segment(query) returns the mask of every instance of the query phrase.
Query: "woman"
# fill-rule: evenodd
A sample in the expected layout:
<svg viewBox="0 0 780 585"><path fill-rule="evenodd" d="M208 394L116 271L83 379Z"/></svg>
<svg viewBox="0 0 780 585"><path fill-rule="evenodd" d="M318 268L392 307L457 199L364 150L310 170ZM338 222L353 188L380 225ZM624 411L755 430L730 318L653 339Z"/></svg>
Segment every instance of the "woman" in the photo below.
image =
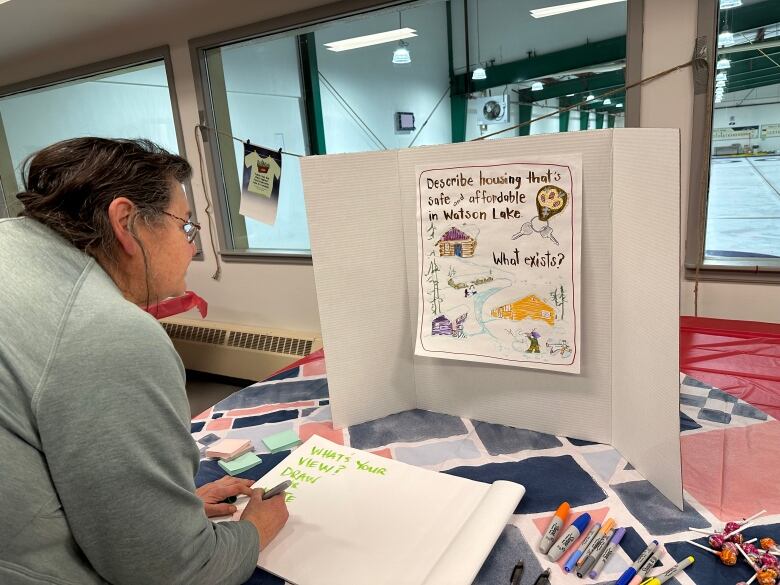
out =
<svg viewBox="0 0 780 585"><path fill-rule="evenodd" d="M189 163L147 141L77 138L42 149L28 161L24 191L17 196L25 206L21 218L0 220L0 479L0 582L5 585L106 583L233 584L248 580L256 564L259 550L275 537L288 518L283 497L262 501L260 490L250 490L251 481L228 478L196 490L193 481L200 455L189 433L189 413L183 366L169 339L156 320L139 308L183 292L198 226L192 222L181 183L191 175ZM206 517L236 510L219 500L241 493L252 496L240 521L214 524Z"/></svg>

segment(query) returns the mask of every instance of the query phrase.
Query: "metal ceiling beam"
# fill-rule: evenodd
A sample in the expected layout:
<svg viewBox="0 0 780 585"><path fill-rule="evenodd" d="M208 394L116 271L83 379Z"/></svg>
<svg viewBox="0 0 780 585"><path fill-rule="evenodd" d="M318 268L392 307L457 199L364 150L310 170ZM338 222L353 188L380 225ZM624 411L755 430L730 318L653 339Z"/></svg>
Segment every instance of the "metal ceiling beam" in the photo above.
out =
<svg viewBox="0 0 780 585"><path fill-rule="evenodd" d="M747 5L744 5L734 9L724 10L720 12L720 25L719 30L725 30L729 29L731 33L741 32L758 28L780 22L780 3L775 0L763 0L765 1Z"/></svg>
<svg viewBox="0 0 780 585"><path fill-rule="evenodd" d="M740 53L748 51L756 51L760 49L764 50L765 49L780 47L780 39L775 39L768 41L741 44L718 48L718 54L721 55L736 53Z"/></svg>
<svg viewBox="0 0 780 585"><path fill-rule="evenodd" d="M776 84L780 84L780 72L776 75L770 76L766 76L741 83L730 85L726 88L729 93L773 85Z"/></svg>
<svg viewBox="0 0 780 585"><path fill-rule="evenodd" d="M626 58L626 35L617 37L515 61L486 67L487 78L483 80L470 80L471 71L452 77L452 94L456 95L484 90L499 86L547 77L567 71L571 71L620 60Z"/></svg>
<svg viewBox="0 0 780 585"><path fill-rule="evenodd" d="M562 97L572 94L585 94L600 90L623 86L625 82L625 69L617 70L576 79L546 84L543 90L539 91L521 90L517 91L520 101L529 102Z"/></svg>
<svg viewBox="0 0 780 585"><path fill-rule="evenodd" d="M766 66L756 64L751 62L734 65L727 70L724 70L726 73L729 80L736 79L740 79L754 75L760 75L770 71L780 71L780 68L775 64L768 60L765 60Z"/></svg>
<svg viewBox="0 0 780 585"><path fill-rule="evenodd" d="M744 63L758 59L763 59L772 62L767 57L767 55L775 60L780 61L780 50L775 51L763 51L763 53L758 51L746 52L740 53L741 57L739 58L726 57L730 60L733 68L735 63Z"/></svg>

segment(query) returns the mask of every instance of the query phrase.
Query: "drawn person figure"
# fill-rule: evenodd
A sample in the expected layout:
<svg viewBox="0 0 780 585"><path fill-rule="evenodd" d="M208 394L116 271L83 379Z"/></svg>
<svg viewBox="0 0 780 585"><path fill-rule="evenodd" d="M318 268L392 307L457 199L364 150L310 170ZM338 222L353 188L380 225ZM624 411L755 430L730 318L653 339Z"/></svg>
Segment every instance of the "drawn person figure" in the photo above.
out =
<svg viewBox="0 0 780 585"><path fill-rule="evenodd" d="M540 350L539 339L541 338L541 334L534 329L533 329L531 333L526 333L526 335L530 341L530 345L526 353L541 353Z"/></svg>
<svg viewBox="0 0 780 585"><path fill-rule="evenodd" d="M535 232L540 234L544 238L548 238L558 246L559 243L553 234L553 230L549 223L550 219L564 210L568 201L568 194L562 189L553 185L545 185L538 192L536 198L536 204L538 215L531 220L526 222L521 226L521 230L512 236L512 239L517 239L523 236L531 234Z"/></svg>

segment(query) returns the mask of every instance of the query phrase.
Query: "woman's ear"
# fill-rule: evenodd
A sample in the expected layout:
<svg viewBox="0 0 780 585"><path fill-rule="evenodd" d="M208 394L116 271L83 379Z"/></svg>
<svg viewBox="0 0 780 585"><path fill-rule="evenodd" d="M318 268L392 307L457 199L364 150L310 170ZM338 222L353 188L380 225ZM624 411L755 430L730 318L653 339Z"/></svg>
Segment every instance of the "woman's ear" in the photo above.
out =
<svg viewBox="0 0 780 585"><path fill-rule="evenodd" d="M131 231L132 218L135 207L133 203L128 199L124 197L118 197L111 202L108 209L108 215L110 223L117 241L121 249L127 256L135 256L140 250L135 238Z"/></svg>

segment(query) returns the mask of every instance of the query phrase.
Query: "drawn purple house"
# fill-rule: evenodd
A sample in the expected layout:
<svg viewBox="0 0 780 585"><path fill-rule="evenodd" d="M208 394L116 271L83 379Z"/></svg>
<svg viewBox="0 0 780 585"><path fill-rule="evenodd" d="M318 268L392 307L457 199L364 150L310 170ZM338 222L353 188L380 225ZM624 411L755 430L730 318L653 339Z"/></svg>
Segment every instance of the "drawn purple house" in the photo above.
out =
<svg viewBox="0 0 780 585"><path fill-rule="evenodd" d="M437 243L438 244L440 256L472 257L475 254L476 240L456 227L452 227L446 232L442 236Z"/></svg>
<svg viewBox="0 0 780 585"><path fill-rule="evenodd" d="M432 321L432 335L439 335L452 336L452 323L445 315L441 315Z"/></svg>

